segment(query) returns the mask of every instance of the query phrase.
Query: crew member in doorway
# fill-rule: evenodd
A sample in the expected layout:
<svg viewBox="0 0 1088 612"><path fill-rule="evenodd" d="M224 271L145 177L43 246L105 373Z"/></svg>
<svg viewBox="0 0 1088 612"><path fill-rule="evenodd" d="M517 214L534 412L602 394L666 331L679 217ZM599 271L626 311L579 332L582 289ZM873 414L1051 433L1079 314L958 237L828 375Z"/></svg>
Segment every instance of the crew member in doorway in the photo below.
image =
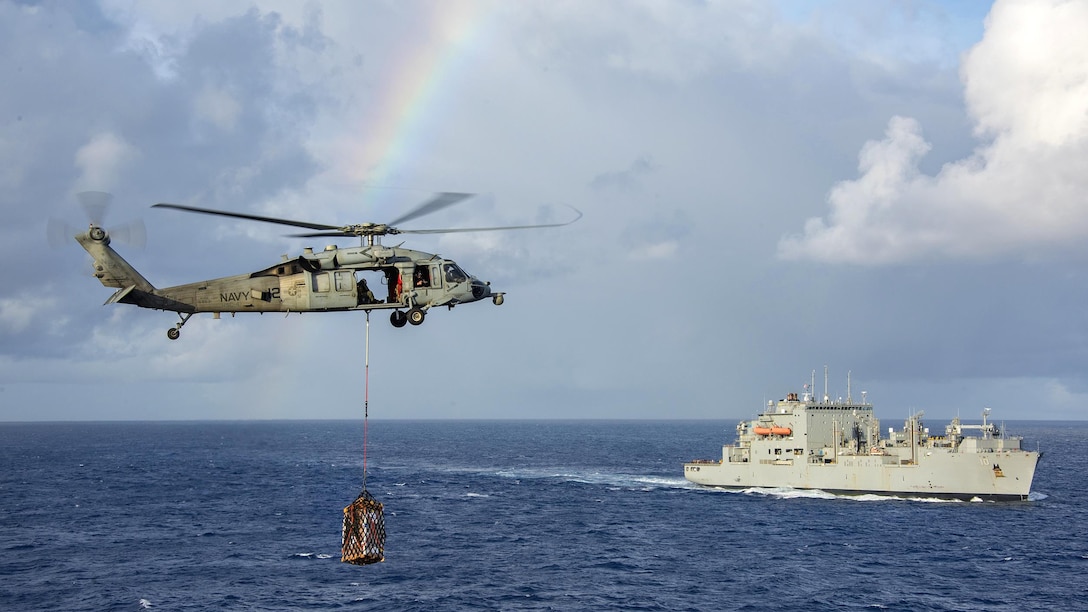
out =
<svg viewBox="0 0 1088 612"><path fill-rule="evenodd" d="M388 292L387 304L400 303L400 298L403 286L402 278L398 269L390 267L384 270Z"/></svg>
<svg viewBox="0 0 1088 612"><path fill-rule="evenodd" d="M369 289L365 278L360 278L357 285L358 304L369 304L377 302L374 295Z"/></svg>

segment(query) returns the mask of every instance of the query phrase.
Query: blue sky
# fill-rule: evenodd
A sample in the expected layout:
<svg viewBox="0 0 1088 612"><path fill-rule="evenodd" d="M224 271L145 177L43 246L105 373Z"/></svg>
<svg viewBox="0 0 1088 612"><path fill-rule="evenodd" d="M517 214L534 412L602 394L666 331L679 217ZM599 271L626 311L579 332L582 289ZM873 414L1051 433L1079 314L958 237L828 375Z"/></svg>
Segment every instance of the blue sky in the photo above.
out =
<svg viewBox="0 0 1088 612"><path fill-rule="evenodd" d="M1087 336L1085 165L1088 149L1088 55L1084 4L1053 1L949 2L257 2L134 3L107 0L62 4L0 2L0 75L7 85L0 99L0 245L9 263L0 292L0 420L274 418L357 418L361 413L365 319L361 314L194 317L178 342L166 339L176 315L102 303L112 293L90 276L89 259L75 242L51 249L44 236L49 218L78 227L86 223L74 193L97 189L115 195L106 226L142 219L148 244L117 249L157 287L253 271L320 243L284 237L278 227L149 209L161 201L331 223L385 222L441 190L477 193L474 199L420 221L418 227L508 225L556 220L573 205L586 215L575 225L555 230L412 237L406 246L445 255L508 294L505 305L478 303L431 314L423 326L393 329L381 315L371 319L371 416L388 418L742 418L830 368L831 394L845 395L847 371L885 419L922 409L931 417L974 416L990 406L996 418L1085 418Z"/></svg>

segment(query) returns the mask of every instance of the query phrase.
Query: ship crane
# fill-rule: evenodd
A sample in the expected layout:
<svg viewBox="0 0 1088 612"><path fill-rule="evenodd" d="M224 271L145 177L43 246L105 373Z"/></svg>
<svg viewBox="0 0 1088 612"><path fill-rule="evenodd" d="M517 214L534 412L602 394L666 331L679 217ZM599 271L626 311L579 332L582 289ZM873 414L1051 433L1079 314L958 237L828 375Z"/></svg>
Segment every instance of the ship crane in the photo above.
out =
<svg viewBox="0 0 1088 612"><path fill-rule="evenodd" d="M979 430L983 439L989 439L1000 436L1001 432L993 423L988 423L987 419L991 411L991 408L985 408L982 412L982 425L965 425L961 424L957 416L948 427L950 434L954 434L959 438L962 434L963 430Z"/></svg>

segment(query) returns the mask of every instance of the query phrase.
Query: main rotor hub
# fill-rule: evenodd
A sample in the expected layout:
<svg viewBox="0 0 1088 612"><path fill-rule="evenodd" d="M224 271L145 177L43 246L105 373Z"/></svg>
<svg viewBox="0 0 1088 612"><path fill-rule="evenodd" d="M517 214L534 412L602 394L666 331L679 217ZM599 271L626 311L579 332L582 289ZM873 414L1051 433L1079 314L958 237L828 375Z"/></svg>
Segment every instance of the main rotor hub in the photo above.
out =
<svg viewBox="0 0 1088 612"><path fill-rule="evenodd" d="M358 236L377 236L400 233L397 229L381 223L365 223L361 224L355 224L342 227L340 230L347 234Z"/></svg>

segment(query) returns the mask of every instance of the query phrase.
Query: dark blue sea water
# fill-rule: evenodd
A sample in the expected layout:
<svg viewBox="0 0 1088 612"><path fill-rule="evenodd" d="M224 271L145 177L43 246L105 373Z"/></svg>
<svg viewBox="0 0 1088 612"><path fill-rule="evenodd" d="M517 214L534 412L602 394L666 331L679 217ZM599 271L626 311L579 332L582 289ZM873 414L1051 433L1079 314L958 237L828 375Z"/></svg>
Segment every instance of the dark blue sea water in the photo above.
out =
<svg viewBox="0 0 1088 612"><path fill-rule="evenodd" d="M682 460L719 457L721 443L732 438L734 422L415 422L379 421L369 424L368 489L386 506L386 562L364 567L339 562L342 510L361 490L363 428L359 422L264 422L0 424L0 609L5 610L459 610L851 610L1088 610L1088 423L1015 423L1009 428L1043 450L1031 502L977 503L840 497L786 491L740 492L695 488L682 479Z"/></svg>

